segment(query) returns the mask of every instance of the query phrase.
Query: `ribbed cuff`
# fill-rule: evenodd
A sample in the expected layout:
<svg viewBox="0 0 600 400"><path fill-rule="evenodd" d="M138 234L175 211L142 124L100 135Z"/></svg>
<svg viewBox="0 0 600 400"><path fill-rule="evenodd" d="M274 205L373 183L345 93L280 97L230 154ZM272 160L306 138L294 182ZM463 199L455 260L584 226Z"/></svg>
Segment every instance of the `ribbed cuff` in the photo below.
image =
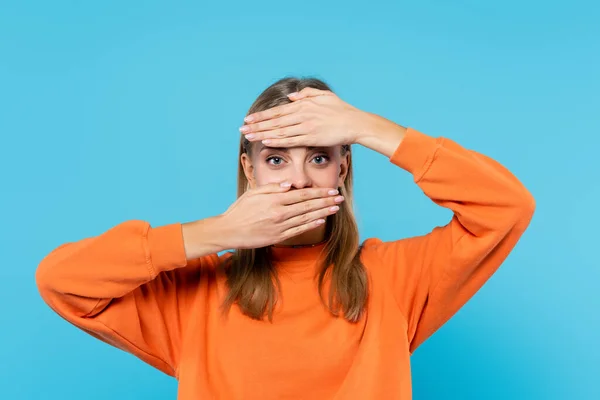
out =
<svg viewBox="0 0 600 400"><path fill-rule="evenodd" d="M151 263L156 276L159 272L171 270L179 267L183 267L187 265L187 259L185 251L182 231L182 227L180 222L149 229L148 234L148 243Z"/></svg>
<svg viewBox="0 0 600 400"><path fill-rule="evenodd" d="M397 148L390 158L390 162L408 171L413 175L415 182L419 180L427 170L434 158L435 153L444 139L431 137L412 128L407 128L405 135Z"/></svg>

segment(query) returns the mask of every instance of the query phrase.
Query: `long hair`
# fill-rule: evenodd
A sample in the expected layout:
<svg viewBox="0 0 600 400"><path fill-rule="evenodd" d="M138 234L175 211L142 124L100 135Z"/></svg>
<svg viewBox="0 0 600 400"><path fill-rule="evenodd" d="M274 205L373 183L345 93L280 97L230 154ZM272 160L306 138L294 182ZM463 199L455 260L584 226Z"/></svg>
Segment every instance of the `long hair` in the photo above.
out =
<svg viewBox="0 0 600 400"><path fill-rule="evenodd" d="M321 264L318 270L318 286L319 294L323 302L333 315L339 316L341 311L345 319L351 322L358 322L365 308L368 295L367 273L360 259L361 248L357 224L354 216L352 190L353 181L350 145L342 145L342 155L348 154L348 170L344 185L338 189L345 199L344 203L339 204L340 210L327 218L326 233L326 242ZM236 249L230 259L230 265L226 269L228 293L223 304L223 310L227 311L236 302L244 315L261 321L266 314L271 322L280 287L280 283L271 259L270 246L256 249ZM291 102L287 95L307 87L331 91L330 87L323 81L313 78L297 78L289 77L277 81L262 92L249 109L247 115ZM250 188L241 163L241 157L244 152L251 156L252 144L240 134L238 165L238 199ZM326 302L324 295L324 284L330 276L330 286Z"/></svg>

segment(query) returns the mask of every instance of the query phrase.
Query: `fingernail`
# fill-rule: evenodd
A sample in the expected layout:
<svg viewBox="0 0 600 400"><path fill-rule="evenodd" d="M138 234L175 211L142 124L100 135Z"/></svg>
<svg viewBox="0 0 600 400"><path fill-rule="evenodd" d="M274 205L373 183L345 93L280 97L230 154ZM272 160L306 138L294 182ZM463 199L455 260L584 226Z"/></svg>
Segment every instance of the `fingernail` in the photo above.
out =
<svg viewBox="0 0 600 400"><path fill-rule="evenodd" d="M283 182L279 184L281 185L279 186L284 187L291 187L291 183L287 182Z"/></svg>
<svg viewBox="0 0 600 400"><path fill-rule="evenodd" d="M247 122L251 122L255 119L251 116L248 116L244 118L244 121Z"/></svg>
<svg viewBox="0 0 600 400"><path fill-rule="evenodd" d="M334 206L330 208L330 211L335 212L339 210L339 206Z"/></svg>
<svg viewBox="0 0 600 400"><path fill-rule="evenodd" d="M334 201L337 202L341 202L345 199L344 198L343 196L339 196L335 198Z"/></svg>
<svg viewBox="0 0 600 400"><path fill-rule="evenodd" d="M254 139L256 135L254 134L248 134L244 136L246 137L245 138L249 140L253 139L253 137Z"/></svg>
<svg viewBox="0 0 600 400"><path fill-rule="evenodd" d="M336 195L338 194L338 190L331 190L327 193L330 195Z"/></svg>
<svg viewBox="0 0 600 400"><path fill-rule="evenodd" d="M239 128L240 132L244 133L249 131L249 127L247 126L243 126Z"/></svg>
<svg viewBox="0 0 600 400"><path fill-rule="evenodd" d="M298 93L296 92L294 92L287 95L290 97L297 97L298 95Z"/></svg>
<svg viewBox="0 0 600 400"><path fill-rule="evenodd" d="M271 142L271 140L267 139L265 140L263 140L262 143L266 145L270 144Z"/></svg>
<svg viewBox="0 0 600 400"><path fill-rule="evenodd" d="M324 219L320 219L315 222L317 225L320 225L324 223L325 221Z"/></svg>

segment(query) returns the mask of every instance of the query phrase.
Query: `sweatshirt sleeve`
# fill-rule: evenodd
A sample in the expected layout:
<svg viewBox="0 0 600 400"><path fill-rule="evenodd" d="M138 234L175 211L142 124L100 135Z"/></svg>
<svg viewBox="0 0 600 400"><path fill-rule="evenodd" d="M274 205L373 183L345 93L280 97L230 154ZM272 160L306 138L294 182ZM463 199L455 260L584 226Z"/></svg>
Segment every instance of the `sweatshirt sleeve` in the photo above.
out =
<svg viewBox="0 0 600 400"><path fill-rule="evenodd" d="M133 354L144 361L169 375L176 376L185 321L202 264L210 261L208 257L188 263L185 253L181 228L179 223L152 228L147 222L132 220L120 224L97 236L62 245L54 250L41 261L36 272L36 282L42 298L57 314L89 334L109 344Z"/></svg>
<svg viewBox="0 0 600 400"><path fill-rule="evenodd" d="M446 138L433 138L409 127L403 140L389 161L411 173L415 182L434 203L454 211L451 221L444 226L435 228L426 235L389 242L377 241L374 247L381 261L386 280L391 282L393 293L402 312L407 320L410 349L411 353L459 310L485 283L503 262L512 250L529 224L535 210L535 201L529 192L514 175L497 162L481 154L466 149Z"/></svg>

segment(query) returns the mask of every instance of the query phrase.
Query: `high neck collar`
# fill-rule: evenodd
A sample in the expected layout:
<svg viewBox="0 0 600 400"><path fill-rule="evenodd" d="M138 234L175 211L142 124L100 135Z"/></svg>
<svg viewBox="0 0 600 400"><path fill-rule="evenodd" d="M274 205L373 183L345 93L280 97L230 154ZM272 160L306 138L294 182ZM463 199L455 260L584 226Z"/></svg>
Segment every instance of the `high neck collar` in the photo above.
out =
<svg viewBox="0 0 600 400"><path fill-rule="evenodd" d="M274 245L270 246L270 250L272 259L277 262L296 261L314 261L324 256L324 252L327 241L323 241L312 245Z"/></svg>

